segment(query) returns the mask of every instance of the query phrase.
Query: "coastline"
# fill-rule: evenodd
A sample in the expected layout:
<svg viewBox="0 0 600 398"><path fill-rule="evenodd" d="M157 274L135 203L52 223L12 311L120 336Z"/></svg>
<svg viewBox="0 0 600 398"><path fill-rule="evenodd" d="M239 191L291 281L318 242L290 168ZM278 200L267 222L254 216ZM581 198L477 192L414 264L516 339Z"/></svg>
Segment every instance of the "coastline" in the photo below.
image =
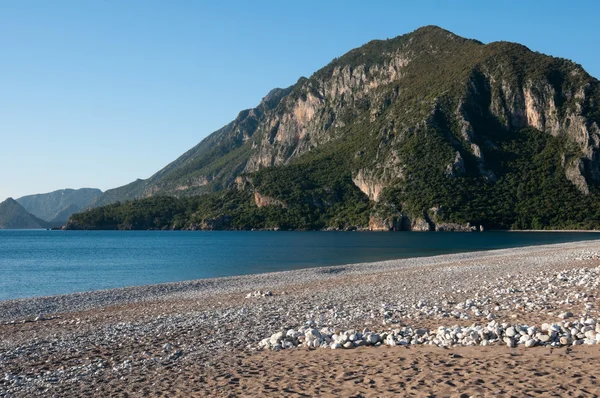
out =
<svg viewBox="0 0 600 398"><path fill-rule="evenodd" d="M262 229L258 228L240 229L222 229L218 228L196 229L185 228L179 229L161 229L157 228L143 229L130 229L126 228L122 229L118 228L108 229L84 228L70 228L66 225L51 228L29 229L30 230L65 231L188 231L192 232L211 231L260 231L283 232L295 231L298 232L314 232L318 231L325 232L582 232L586 233L596 232L600 232L600 229L528 229L524 230L512 229L499 229L487 228L467 229L446 229L418 230L374 229L367 227L354 227L346 229L336 229L330 228L302 230L304 229L291 229L269 228ZM28 230L26 229L7 229L16 231L21 230Z"/></svg>
<svg viewBox="0 0 600 398"><path fill-rule="evenodd" d="M429 232L446 233L469 232L542 232L580 232L585 233L596 232L600 232L600 230L566 229L526 230L504 229L495 229L473 230L468 231L464 230L430 230L426 231L412 230L379 230L366 228L344 229L317 229L313 230L283 229L258 229L254 228L250 229L170 229L166 230L162 229L79 229L72 229L61 227L60 228L42 229L37 230L60 231L185 231L194 232L217 231L237 231L260 232L268 231L269 232L356 232L372 232L377 233L386 232L390 233L395 232L414 232L418 233ZM22 229L12 229L16 231Z"/></svg>
<svg viewBox="0 0 600 398"><path fill-rule="evenodd" d="M166 232L135 231L123 234L106 231L88 231L55 235L49 232L6 233L0 246L10 250L12 244L19 250L19 255L38 264L33 271L10 259L0 267L7 277L0 281L0 303L8 300L34 298L80 292L182 281L193 281L197 279L245 275L286 270L392 260L401 258L430 256L448 253L455 253L598 239L600 235L588 233L507 233L503 231L494 231L483 234L412 234L408 232L396 234L384 234L343 232L330 234L324 232L291 232L279 234L272 232L209 232L198 234L172 231ZM22 235L29 235L41 244L36 253L56 252L51 243L64 241L65 247L84 245L90 252L67 250L48 262L41 256L34 255L20 244L23 240ZM130 255L131 242L141 246L151 244L153 255L143 254ZM238 241L231 251L225 253L210 249L229 244L230 241ZM106 268L98 269L99 277L95 277L93 266L97 261L106 264ZM77 270L76 280L71 281L70 272L60 271L63 267L68 270ZM190 250L175 250L180 245L188 245ZM212 267L196 266L197 262L215 265ZM39 283L44 279L53 280L50 284ZM240 261L230 261L232 255Z"/></svg>
<svg viewBox="0 0 600 398"><path fill-rule="evenodd" d="M304 268L292 270L209 278L104 289L47 296L41 296L4 300L0 301L0 322L21 318L33 317L45 314L90 310L107 306L132 304L161 299L189 299L194 296L199 298L214 294L229 294L253 289L257 290L266 286L281 287L291 283L298 283L337 278L346 275L363 275L412 267L425 267L437 264L459 261L476 256L483 261L487 258L505 255L529 254L554 248L569 247L578 244L594 244L594 241L583 241L476 251L426 256L419 256L379 261Z"/></svg>
<svg viewBox="0 0 600 398"><path fill-rule="evenodd" d="M498 343L485 347L450 347L450 351L433 346L389 347L361 347L354 350L340 350L295 348L279 352L259 350L259 342L278 331L297 328L311 321L319 327L381 331L408 327L436 329L440 326L488 324L490 314L495 322L528 325L563 322L557 315L567 310L576 318L600 319L598 275L600 271L600 243L596 240L461 253L396 260L153 285L0 302L0 396L55 395L61 396L152 395L220 396L225 395L273 396L290 395L356 395L390 396L408 391L446 395L460 388L480 394L504 389L518 395L537 387L551 392L556 383L575 389L595 390L595 379L577 377L573 365L588 369L586 363L600 356L600 345L575 347L542 347L510 349ZM568 360L570 365L548 377L528 374L523 383L505 387L497 375L505 375L506 380L520 380L512 369L533 369L540 360L558 364ZM460 367L467 373L455 370L442 374L448 363ZM413 372L412 367L426 369L428 373ZM496 361L487 371L483 365Z"/></svg>
<svg viewBox="0 0 600 398"><path fill-rule="evenodd" d="M505 230L503 231L510 232L553 232L570 233L572 232L575 233L579 232L584 233L600 233L600 230Z"/></svg>

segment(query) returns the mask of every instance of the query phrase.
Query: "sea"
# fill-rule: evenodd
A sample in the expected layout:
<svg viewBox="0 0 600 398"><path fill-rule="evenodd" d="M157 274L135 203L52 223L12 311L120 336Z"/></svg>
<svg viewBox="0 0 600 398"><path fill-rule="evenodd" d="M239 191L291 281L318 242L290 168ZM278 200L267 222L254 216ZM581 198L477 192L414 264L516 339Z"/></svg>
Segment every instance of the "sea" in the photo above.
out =
<svg viewBox="0 0 600 398"><path fill-rule="evenodd" d="M581 232L483 232L479 233L353 232L219 231L57 231L35 230L0 230L0 300L34 297L158 283L309 268L394 259L567 242L600 239L600 234Z"/></svg>

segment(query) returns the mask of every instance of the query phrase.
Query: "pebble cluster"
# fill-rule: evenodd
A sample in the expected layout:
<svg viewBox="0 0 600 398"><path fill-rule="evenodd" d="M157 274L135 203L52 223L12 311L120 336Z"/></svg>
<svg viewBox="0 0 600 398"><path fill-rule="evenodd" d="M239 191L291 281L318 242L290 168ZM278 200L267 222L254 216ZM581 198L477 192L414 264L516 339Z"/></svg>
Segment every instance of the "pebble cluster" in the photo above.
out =
<svg viewBox="0 0 600 398"><path fill-rule="evenodd" d="M544 323L540 327L517 324L513 325L506 323L500 324L496 321L492 321L485 325L475 325L464 327L459 326L447 327L441 326L436 329L405 327L379 332L374 332L364 328L363 332L354 330L335 331L328 327L316 329L313 324L306 325L299 328L278 332L262 340L257 346L262 349L267 348L277 351L283 349L299 347L315 348L348 349L363 346L378 346L382 345L395 346L421 345L425 344L443 347L464 346L486 346L492 344L504 344L512 348L521 345L526 347L545 346L591 345L600 344L600 319L589 318L552 324ZM560 315L566 318L570 315L566 313Z"/></svg>
<svg viewBox="0 0 600 398"><path fill-rule="evenodd" d="M14 320L6 322L2 324L9 325L22 324L36 322L40 322L53 320L62 318L59 316L47 316L39 315L32 319L23 319L18 321Z"/></svg>
<svg viewBox="0 0 600 398"><path fill-rule="evenodd" d="M600 258L600 252L588 250L586 250L579 254L580 255L575 256L575 259L580 261L584 260L599 260Z"/></svg>
<svg viewBox="0 0 600 398"><path fill-rule="evenodd" d="M249 293L245 296L246 298L261 297L269 297L273 296L273 293L270 291L266 291L259 290Z"/></svg>
<svg viewBox="0 0 600 398"><path fill-rule="evenodd" d="M443 294L432 305L421 299L412 305L405 303L393 304L385 303L376 311L371 311L371 318L382 318L382 325L406 324L412 320L428 319L487 320L487 324L474 324L467 326L440 327L433 330L408 326L390 329L376 333L366 329L361 332L352 329L342 332L329 326L319 328L327 318L320 316L321 325L312 319L300 328L293 328L275 333L258 344L259 349L269 348L275 350L301 346L311 348L323 347L338 348L352 348L365 345L411 345L430 344L444 347L501 344L513 347L521 344L527 347L546 345L561 346L600 343L600 318L596 319L588 313L593 312L598 315L598 300L592 292L600 290L600 267L592 268L572 268L549 274L536 276L509 275L498 277L495 281L481 285L473 297L457 302L452 300L452 294ZM565 321L575 315L569 311L559 313L547 312L548 315L557 317L564 321L556 323L544 323L539 327L520 324L500 323L495 320L497 314L508 314L511 319L517 316L513 311L529 313L543 312L559 307L583 305L582 319ZM595 259L600 253L587 251L575 258ZM340 315L334 312L333 319ZM460 294L460 290L451 293Z"/></svg>

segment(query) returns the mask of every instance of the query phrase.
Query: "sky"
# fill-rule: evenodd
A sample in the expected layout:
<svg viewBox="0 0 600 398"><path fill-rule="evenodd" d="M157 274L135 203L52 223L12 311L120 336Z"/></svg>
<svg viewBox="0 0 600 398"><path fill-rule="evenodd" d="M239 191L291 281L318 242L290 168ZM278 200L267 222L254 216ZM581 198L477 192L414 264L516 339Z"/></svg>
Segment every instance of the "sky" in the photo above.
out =
<svg viewBox="0 0 600 398"><path fill-rule="evenodd" d="M256 106L273 87L289 87L302 76L308 76L338 56L371 40L396 37L426 25L438 25L461 36L477 39L486 43L501 40L519 42L538 52L570 59L582 65L593 76L600 78L600 32L596 25L600 2L594 1L405 1L259 1L113 0L66 1L1 0L0 5L0 199L69 188L93 187L105 190L126 184L138 178L147 178L235 117L239 111Z"/></svg>

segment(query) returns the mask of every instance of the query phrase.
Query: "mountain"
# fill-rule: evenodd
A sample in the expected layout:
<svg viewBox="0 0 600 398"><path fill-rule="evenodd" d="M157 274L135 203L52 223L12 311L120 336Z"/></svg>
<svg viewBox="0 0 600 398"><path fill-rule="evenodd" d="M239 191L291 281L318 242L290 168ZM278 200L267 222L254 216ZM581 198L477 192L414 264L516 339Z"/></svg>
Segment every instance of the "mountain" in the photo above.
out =
<svg viewBox="0 0 600 398"><path fill-rule="evenodd" d="M17 202L13 198L9 198L0 204L0 229L38 229L50 227L50 224L40 219L29 213Z"/></svg>
<svg viewBox="0 0 600 398"><path fill-rule="evenodd" d="M482 43L476 40L465 39L438 27L428 26L394 39L373 41L336 59L309 78L302 78L290 88L272 90L256 108L242 111L235 120L214 133L147 180L140 180L100 195L93 205L114 204L71 217L70 226L85 228L270 228L303 229L346 228L432 230L469 230L480 225L489 228L600 228L600 82L574 62L533 52L521 45L507 42Z"/></svg>
<svg viewBox="0 0 600 398"><path fill-rule="evenodd" d="M17 202L33 215L46 221L51 221L61 223L66 222L70 215L91 205L102 192L100 189L89 188L75 189L67 189L59 190L49 193L30 195L16 199Z"/></svg>
<svg viewBox="0 0 600 398"><path fill-rule="evenodd" d="M59 211L49 222L53 225L62 225L66 224L72 214L76 213L82 210L81 208L74 204L72 204Z"/></svg>

